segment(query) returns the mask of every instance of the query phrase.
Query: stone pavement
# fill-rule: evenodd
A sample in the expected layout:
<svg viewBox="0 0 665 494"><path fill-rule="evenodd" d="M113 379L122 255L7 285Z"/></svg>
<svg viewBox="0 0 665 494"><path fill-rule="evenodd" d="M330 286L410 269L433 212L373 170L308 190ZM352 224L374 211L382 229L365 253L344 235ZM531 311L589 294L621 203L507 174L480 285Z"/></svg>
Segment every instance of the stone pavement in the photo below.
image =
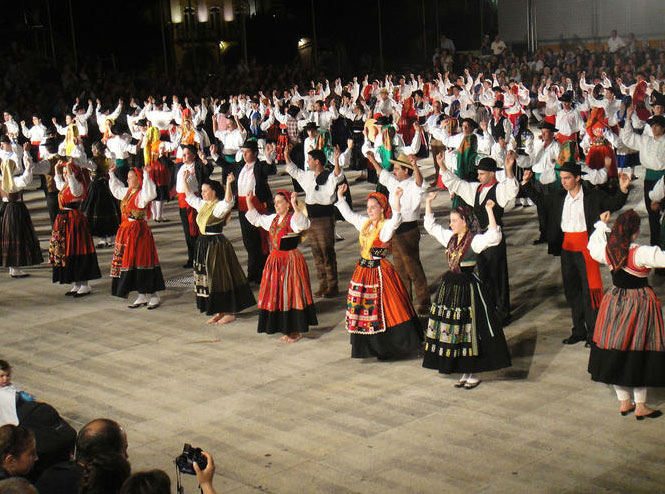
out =
<svg viewBox="0 0 665 494"><path fill-rule="evenodd" d="M558 260L546 255L546 246L531 247L537 231L535 208L514 210L505 216L515 321L505 329L513 357L513 368L484 375L483 383L473 391L453 389L454 378L421 368L419 359L389 362L350 359L350 346L344 328L345 295L316 303L320 325L297 344L285 345L274 336L256 334L257 308L247 310L230 326L209 326L196 309L189 271L181 268L187 254L175 202L166 207L170 222L152 225L168 288L158 311L128 310L127 301L111 297L108 272L111 248L98 251L103 278L93 283L94 295L77 300L62 296L68 287L51 284L51 270L45 265L29 269L31 277L15 281L1 274L0 356L14 364L16 384L55 406L76 428L98 416L114 418L127 429L133 470L162 468L173 477L173 459L187 442L213 453L217 467L215 486L220 493L433 493L480 492L497 493L662 492L665 419L637 422L633 416L620 417L615 393L607 386L591 381L587 372L588 348L560 344L570 331L570 316L562 293ZM342 287L348 282L358 254L357 234L349 224L337 224L346 240L336 243ZM422 258L433 291L447 266L441 246L425 234L421 242ZM41 191L26 194L43 248L47 249L50 230ZM247 265L236 216L224 232L236 246L241 263ZM632 189L629 201L643 216L641 241L645 241L647 229L640 182ZM361 209L370 186L365 183L352 186L355 209ZM450 204L446 193L441 193L435 202L438 218L444 221ZM665 392L651 389L648 401L655 407L665 407ZM185 478L186 493L197 492L193 477ZM273 189L290 183L289 177L274 177ZM665 293L661 278L651 279L660 297ZM314 274L309 246L301 248ZM609 286L609 272L604 271L604 283Z"/></svg>

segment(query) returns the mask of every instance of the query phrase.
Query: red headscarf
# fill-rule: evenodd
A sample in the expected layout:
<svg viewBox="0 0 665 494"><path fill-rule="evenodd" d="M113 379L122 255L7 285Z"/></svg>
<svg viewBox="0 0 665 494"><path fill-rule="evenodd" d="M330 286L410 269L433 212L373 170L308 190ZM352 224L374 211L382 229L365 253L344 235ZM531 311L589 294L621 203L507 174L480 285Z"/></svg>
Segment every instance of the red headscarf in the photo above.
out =
<svg viewBox="0 0 665 494"><path fill-rule="evenodd" d="M280 195L284 196L287 201L289 205L289 211L293 211L293 206L291 203L291 195L288 191L284 189L280 189L275 192L275 195Z"/></svg>
<svg viewBox="0 0 665 494"><path fill-rule="evenodd" d="M141 189L143 184L143 175L142 170L136 167L133 167L129 170L132 171L136 174L138 180L139 186L138 184L138 189Z"/></svg>
<svg viewBox="0 0 665 494"><path fill-rule="evenodd" d="M633 235L639 231L640 221L639 216L632 208L618 216L609 235L606 250L607 257L613 272L620 269L626 265Z"/></svg>
<svg viewBox="0 0 665 494"><path fill-rule="evenodd" d="M384 219L388 219L392 217L392 210L390 206L389 202L387 198L383 193L377 192L373 192L368 195L366 199L369 200L371 197L378 201L383 211Z"/></svg>

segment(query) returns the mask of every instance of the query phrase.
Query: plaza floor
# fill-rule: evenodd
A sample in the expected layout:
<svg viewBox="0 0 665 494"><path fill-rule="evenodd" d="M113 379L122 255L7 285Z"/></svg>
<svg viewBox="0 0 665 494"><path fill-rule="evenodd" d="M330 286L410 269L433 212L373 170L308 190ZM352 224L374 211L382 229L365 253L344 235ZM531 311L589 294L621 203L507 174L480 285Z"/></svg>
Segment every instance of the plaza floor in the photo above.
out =
<svg viewBox="0 0 665 494"><path fill-rule="evenodd" d="M187 442L211 452L217 466L215 485L219 493L503 493L662 493L665 480L665 418L640 422L619 415L617 398L608 386L592 382L586 370L589 350L579 344L571 347L560 344L572 326L562 291L558 259L546 255L546 245L531 246L538 233L535 208L517 209L505 215L514 321L505 330L513 358L512 368L484 375L482 384L472 391L453 389L454 378L423 369L418 359L388 362L351 359L348 335L344 329L345 295L316 302L320 324L298 343L286 346L274 336L256 334L257 308L248 309L231 325L210 326L196 309L189 271L182 268L187 254L175 202L166 208L170 223L151 223L167 285L159 310L128 310L126 300L110 297L110 248L98 251L103 278L92 283L94 295L76 300L63 296L68 287L52 284L48 264L28 269L31 277L18 280L0 275L0 356L14 364L16 384L57 408L76 429L95 417L112 417L127 429L132 470L163 468L173 477L173 459ZM349 224L338 223L338 230L346 239L336 244L341 287L347 284L358 255L357 234ZM425 233L421 242L421 257L433 292L447 266L441 246ZM34 191L25 195L43 247L47 249L50 230L42 192ZM236 215L224 232L234 244L243 267L247 264ZM641 241L645 241L647 228L640 180L631 191L629 202L643 216ZM352 186L355 210L361 209L370 185L363 183ZM443 222L451 204L444 192L435 201L437 216ZM649 400L653 407L665 407L665 391L650 390ZM663 278L651 278L658 296L665 295ZM287 176L272 179L274 190L291 182ZM313 275L314 267L308 245L301 247ZM185 478L186 493L197 492L193 477ZM609 287L609 272L603 270L603 281Z"/></svg>

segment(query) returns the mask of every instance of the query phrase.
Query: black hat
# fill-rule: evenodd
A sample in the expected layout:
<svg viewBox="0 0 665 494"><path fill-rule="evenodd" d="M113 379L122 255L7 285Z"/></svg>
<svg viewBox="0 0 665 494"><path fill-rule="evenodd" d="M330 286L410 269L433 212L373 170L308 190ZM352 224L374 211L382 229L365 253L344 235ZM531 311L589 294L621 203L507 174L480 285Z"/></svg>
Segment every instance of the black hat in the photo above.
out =
<svg viewBox="0 0 665 494"><path fill-rule="evenodd" d="M257 141L252 139L249 139L245 141L241 147L241 149L249 149L255 153L258 153L258 145Z"/></svg>
<svg viewBox="0 0 665 494"><path fill-rule="evenodd" d="M422 98L424 97L424 94L422 90L418 89L414 91L411 93L415 96L417 95Z"/></svg>
<svg viewBox="0 0 665 494"><path fill-rule="evenodd" d="M496 92L500 92L502 93L505 91L499 86L495 86L491 89Z"/></svg>
<svg viewBox="0 0 665 494"><path fill-rule="evenodd" d="M550 122L546 121L542 121L539 126L540 129L544 129L552 131L554 133L558 132L558 130L555 126L555 125Z"/></svg>
<svg viewBox="0 0 665 494"><path fill-rule="evenodd" d="M566 161L561 165L556 168L559 172L568 172L576 176L585 175L587 173L582 171L581 164L575 161Z"/></svg>
<svg viewBox="0 0 665 494"><path fill-rule="evenodd" d="M147 120L148 119L142 118L136 121L136 125L142 127L148 127Z"/></svg>
<svg viewBox="0 0 665 494"><path fill-rule="evenodd" d="M493 108L497 108L502 109L504 108L504 104L503 100L497 99L494 104L493 107Z"/></svg>
<svg viewBox="0 0 665 494"><path fill-rule="evenodd" d="M0 135L0 143L10 144L11 142L8 136L4 135Z"/></svg>
<svg viewBox="0 0 665 494"><path fill-rule="evenodd" d="M664 95L660 92L656 90L653 90L651 95L652 101L652 106L665 106L665 95Z"/></svg>
<svg viewBox="0 0 665 494"><path fill-rule="evenodd" d="M229 103L222 103L219 109L220 113L226 115L229 111L230 107Z"/></svg>
<svg viewBox="0 0 665 494"><path fill-rule="evenodd" d="M304 128L305 131L313 130L317 130L318 128L318 126L313 122L308 122Z"/></svg>
<svg viewBox="0 0 665 494"><path fill-rule="evenodd" d="M479 162L477 166L477 170L492 172L496 172L502 168L497 167L497 163L493 158L489 157L483 157Z"/></svg>
<svg viewBox="0 0 665 494"><path fill-rule="evenodd" d="M460 124L460 125L464 123L465 122L469 123L473 128L477 128L478 126L477 122L473 119L468 117L466 118L461 119Z"/></svg>
<svg viewBox="0 0 665 494"><path fill-rule="evenodd" d="M573 92L571 91L565 91L561 97L559 99L560 102L568 102L572 103L573 99Z"/></svg>
<svg viewBox="0 0 665 494"><path fill-rule="evenodd" d="M391 123L391 117L385 116L383 116L383 115L376 119L376 124L380 126L390 125Z"/></svg>
<svg viewBox="0 0 665 494"><path fill-rule="evenodd" d="M657 125L661 126L661 127L665 128L665 116L661 115L655 115L648 119L647 122L650 126Z"/></svg>

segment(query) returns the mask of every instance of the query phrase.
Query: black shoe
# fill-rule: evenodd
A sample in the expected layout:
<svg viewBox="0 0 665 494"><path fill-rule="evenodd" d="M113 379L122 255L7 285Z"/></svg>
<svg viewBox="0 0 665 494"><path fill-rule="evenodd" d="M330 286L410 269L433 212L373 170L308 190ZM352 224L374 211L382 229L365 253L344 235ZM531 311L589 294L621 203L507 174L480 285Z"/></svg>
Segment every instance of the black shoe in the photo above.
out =
<svg viewBox="0 0 665 494"><path fill-rule="evenodd" d="M75 291L69 291L65 293L65 296L75 296L77 292Z"/></svg>
<svg viewBox="0 0 665 494"><path fill-rule="evenodd" d="M185 269L189 269L193 268L193 263L190 261L187 262L187 263L182 266Z"/></svg>
<svg viewBox="0 0 665 494"><path fill-rule="evenodd" d="M537 245L542 244L548 242L543 238L541 237L533 241L532 245Z"/></svg>
<svg viewBox="0 0 665 494"><path fill-rule="evenodd" d="M562 343L568 345L573 345L583 341L587 341L585 337L575 335L571 335L563 340Z"/></svg>
<svg viewBox="0 0 665 494"><path fill-rule="evenodd" d="M477 380L479 381L471 382L465 382L464 387L464 389L468 390L476 388L481 382L481 380Z"/></svg>
<svg viewBox="0 0 665 494"><path fill-rule="evenodd" d="M16 279L25 278L31 276L27 273L23 273L25 274L17 275L10 275L11 277Z"/></svg>
<svg viewBox="0 0 665 494"><path fill-rule="evenodd" d="M643 419L650 418L654 418L654 419L662 416L663 415L662 411L658 410L655 410L650 413L645 415L637 415L635 416L638 421L645 420Z"/></svg>
<svg viewBox="0 0 665 494"><path fill-rule="evenodd" d="M81 298L92 294L92 292L90 291L86 291L88 292L78 293L78 292L73 295L74 298Z"/></svg>

